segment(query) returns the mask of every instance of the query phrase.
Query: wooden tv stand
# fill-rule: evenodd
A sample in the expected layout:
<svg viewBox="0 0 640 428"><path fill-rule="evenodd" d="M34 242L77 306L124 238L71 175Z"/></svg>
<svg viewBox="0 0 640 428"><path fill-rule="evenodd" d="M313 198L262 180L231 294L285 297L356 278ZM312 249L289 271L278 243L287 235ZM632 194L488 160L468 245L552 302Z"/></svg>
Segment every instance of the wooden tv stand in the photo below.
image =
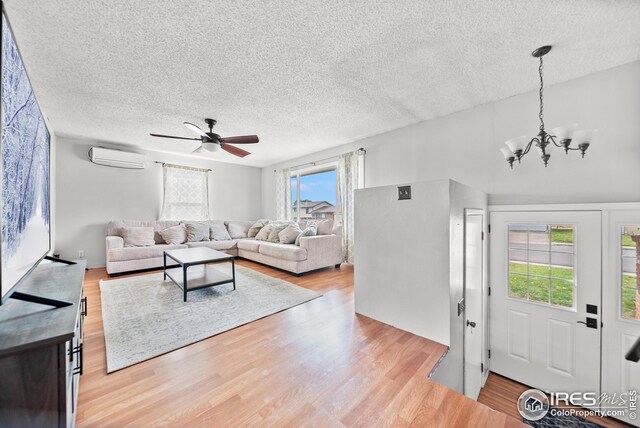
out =
<svg viewBox="0 0 640 428"><path fill-rule="evenodd" d="M56 263L41 263L17 290L21 292L72 303L69 307L56 308L9 298L0 308L0 421L2 426L21 426L73 427L75 423L79 378L82 373L82 349L83 319L86 314L86 300L82 295L82 291L86 261L81 261L74 265L67 265Z"/></svg>

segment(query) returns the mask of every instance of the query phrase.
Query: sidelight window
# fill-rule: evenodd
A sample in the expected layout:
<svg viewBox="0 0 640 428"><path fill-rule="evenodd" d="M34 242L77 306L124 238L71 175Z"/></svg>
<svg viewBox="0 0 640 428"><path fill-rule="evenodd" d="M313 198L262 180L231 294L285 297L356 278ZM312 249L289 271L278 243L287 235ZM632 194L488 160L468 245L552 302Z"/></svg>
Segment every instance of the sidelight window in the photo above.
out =
<svg viewBox="0 0 640 428"><path fill-rule="evenodd" d="M636 320L640 321L640 283L638 279L638 274L640 271L639 259L640 245L640 225L623 226L621 230L621 316L625 319Z"/></svg>
<svg viewBox="0 0 640 428"><path fill-rule="evenodd" d="M574 308L576 288L575 271L576 254L575 249L575 226L571 225L551 224L508 224L508 297L539 303L569 308Z"/></svg>

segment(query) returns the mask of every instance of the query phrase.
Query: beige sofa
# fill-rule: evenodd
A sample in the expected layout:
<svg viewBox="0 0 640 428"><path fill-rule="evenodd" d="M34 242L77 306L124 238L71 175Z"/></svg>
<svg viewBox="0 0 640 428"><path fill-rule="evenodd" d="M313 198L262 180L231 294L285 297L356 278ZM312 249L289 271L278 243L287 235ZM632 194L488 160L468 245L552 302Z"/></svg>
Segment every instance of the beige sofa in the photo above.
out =
<svg viewBox="0 0 640 428"><path fill-rule="evenodd" d="M162 267L164 250L194 247L207 247L291 272L298 275L313 270L333 266L338 267L343 260L341 226L334 227L331 234L300 238L300 245L275 243L246 238L217 241L188 242L174 245L166 244L157 232L172 226L180 225L181 221L144 221L125 220L109 222L106 228L106 271L111 275L140 270ZM139 247L126 247L119 231L124 227L154 227L156 245ZM247 230L254 222L233 222L244 225ZM232 222L215 220L208 223L223 223L227 225Z"/></svg>

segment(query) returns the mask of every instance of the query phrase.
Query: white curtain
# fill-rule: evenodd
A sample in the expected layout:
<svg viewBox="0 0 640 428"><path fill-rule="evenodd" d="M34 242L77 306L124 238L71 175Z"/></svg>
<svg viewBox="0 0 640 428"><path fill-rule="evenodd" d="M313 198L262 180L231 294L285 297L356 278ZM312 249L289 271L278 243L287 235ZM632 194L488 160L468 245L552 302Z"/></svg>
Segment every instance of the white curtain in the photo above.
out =
<svg viewBox="0 0 640 428"><path fill-rule="evenodd" d="M342 218L342 233L344 260L349 263L353 263L354 257L354 190L363 187L363 156L357 152L340 155L338 162L337 172L338 196Z"/></svg>
<svg viewBox="0 0 640 428"><path fill-rule="evenodd" d="M276 212L277 220L291 220L291 209L292 205L291 194L291 173L290 169L276 170Z"/></svg>
<svg viewBox="0 0 640 428"><path fill-rule="evenodd" d="M209 217L208 182L208 170L167 164L163 165L163 181L164 191L163 204L160 219L173 220L204 220Z"/></svg>

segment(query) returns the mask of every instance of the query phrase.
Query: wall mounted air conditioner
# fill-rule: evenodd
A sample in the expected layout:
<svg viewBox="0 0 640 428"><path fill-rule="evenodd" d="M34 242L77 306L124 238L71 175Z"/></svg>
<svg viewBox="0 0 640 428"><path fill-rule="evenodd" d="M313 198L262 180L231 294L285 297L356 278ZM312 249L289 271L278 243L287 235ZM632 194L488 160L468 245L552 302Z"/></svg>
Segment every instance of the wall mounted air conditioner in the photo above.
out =
<svg viewBox="0 0 640 428"><path fill-rule="evenodd" d="M137 169L144 169L146 166L146 156L141 154L98 147L92 147L89 152L89 155L91 162L100 165L122 168Z"/></svg>

